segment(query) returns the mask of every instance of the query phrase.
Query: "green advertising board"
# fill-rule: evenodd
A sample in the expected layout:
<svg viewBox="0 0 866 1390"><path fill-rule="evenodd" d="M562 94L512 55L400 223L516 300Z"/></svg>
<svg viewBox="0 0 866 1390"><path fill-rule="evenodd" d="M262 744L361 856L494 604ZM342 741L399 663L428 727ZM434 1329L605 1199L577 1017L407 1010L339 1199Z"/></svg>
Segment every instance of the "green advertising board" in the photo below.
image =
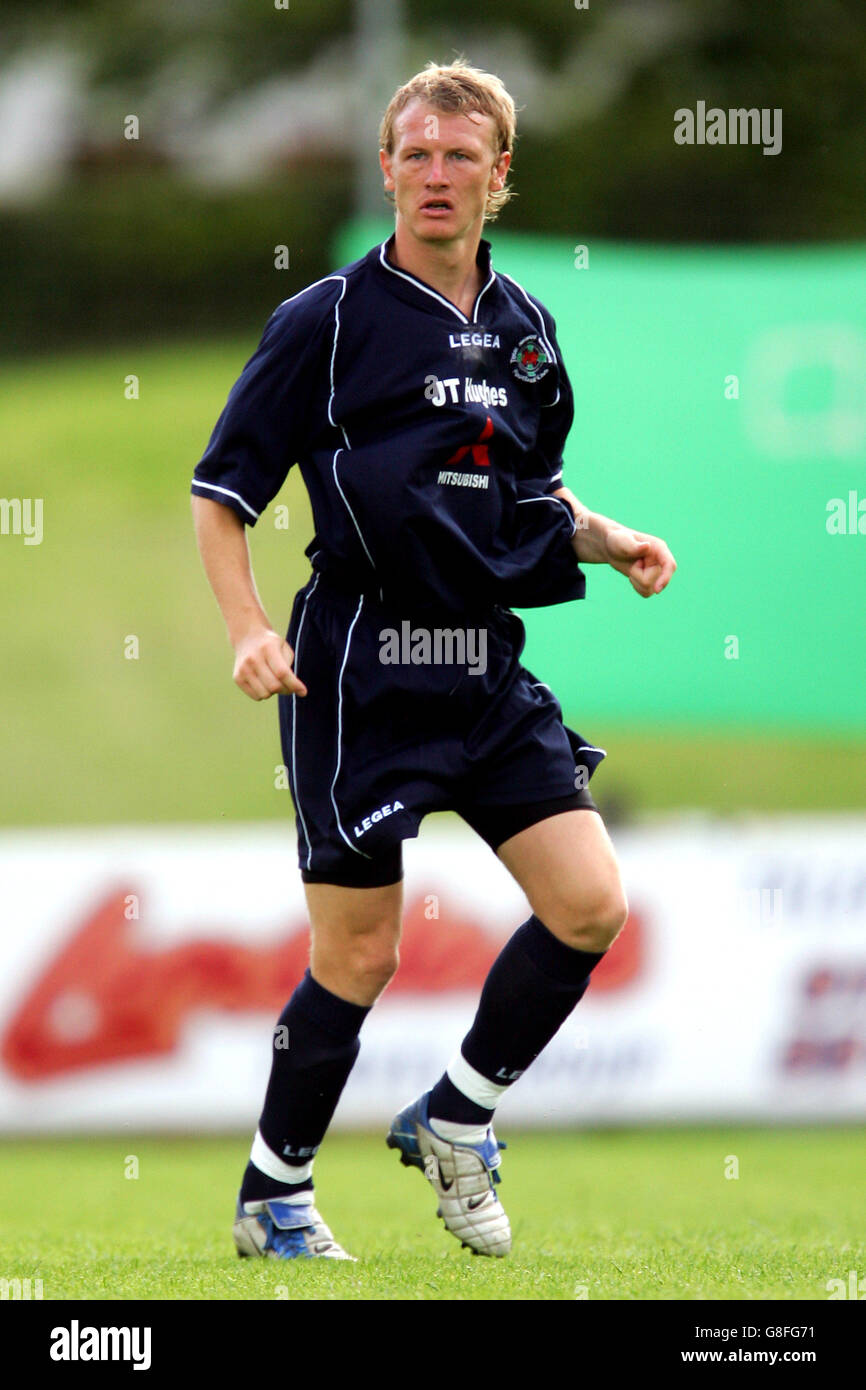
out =
<svg viewBox="0 0 866 1390"><path fill-rule="evenodd" d="M556 691L569 718L587 725L601 719L847 734L866 732L866 247L680 249L577 242L509 235L492 227L494 265L515 278L550 308L575 394L576 419L566 448L564 482L592 509L667 540L680 566L665 594L642 600L624 578L605 567L587 566L586 600L522 614L529 630L524 662ZM389 233L388 222L347 227L336 253L343 264Z"/></svg>

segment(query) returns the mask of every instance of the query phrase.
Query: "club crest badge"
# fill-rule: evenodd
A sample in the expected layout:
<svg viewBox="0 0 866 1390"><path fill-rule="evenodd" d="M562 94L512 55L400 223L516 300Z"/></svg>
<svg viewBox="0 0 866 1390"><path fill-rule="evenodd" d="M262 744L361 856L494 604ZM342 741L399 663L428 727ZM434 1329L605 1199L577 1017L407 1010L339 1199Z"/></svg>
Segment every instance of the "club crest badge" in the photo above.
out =
<svg viewBox="0 0 866 1390"><path fill-rule="evenodd" d="M535 335L528 335L520 340L511 353L510 362L514 376L523 381L534 382L543 378L548 372L550 365L550 358L541 340Z"/></svg>

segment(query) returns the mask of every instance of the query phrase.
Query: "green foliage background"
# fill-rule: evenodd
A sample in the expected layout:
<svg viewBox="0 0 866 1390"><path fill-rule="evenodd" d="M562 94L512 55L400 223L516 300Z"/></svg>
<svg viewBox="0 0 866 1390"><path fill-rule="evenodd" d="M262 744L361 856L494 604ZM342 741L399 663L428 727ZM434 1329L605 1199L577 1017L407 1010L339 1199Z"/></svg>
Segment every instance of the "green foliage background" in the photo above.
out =
<svg viewBox="0 0 866 1390"><path fill-rule="evenodd" d="M647 0L575 7L569 0L480 0L468 10L463 0L404 0L405 40L396 80L403 80L430 59L447 62L456 52L501 71L522 110L513 181L518 194L503 221L513 231L659 243L730 242L778 243L866 239L866 8L855 0L780 0L767 7L744 0ZM189 113L207 122L256 85L303 72L325 53L332 54L345 84L362 91L361 62L354 49L354 10L349 0L295 0L280 12L264 0L222 0L205 6L164 0L57 0L49 7L7 0L0 18L0 49L9 63L36 50L73 53L86 72L87 97L76 154L62 187L34 205L0 207L0 354L45 351L71 342L93 346L183 333L192 323L199 334L257 327L274 301L325 273L334 231L354 207L354 150L305 151L234 188L210 191L184 179L166 151L181 141ZM768 158L752 146L684 147L673 143L673 111L702 99L709 105L782 108L783 152ZM293 266L282 278L272 267L274 244L290 246ZM143 129L138 142L121 138L124 114L139 112ZM375 168L378 109L364 114L369 126L370 168Z"/></svg>

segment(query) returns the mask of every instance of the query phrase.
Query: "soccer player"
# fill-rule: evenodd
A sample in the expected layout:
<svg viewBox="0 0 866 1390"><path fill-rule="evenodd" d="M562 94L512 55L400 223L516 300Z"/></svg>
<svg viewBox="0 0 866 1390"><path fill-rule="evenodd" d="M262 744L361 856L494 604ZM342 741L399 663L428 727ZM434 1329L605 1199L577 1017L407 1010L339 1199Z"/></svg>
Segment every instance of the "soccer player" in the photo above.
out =
<svg viewBox="0 0 866 1390"><path fill-rule="evenodd" d="M566 726L553 691L519 663L526 632L511 608L549 605L583 597L586 580L577 562L611 564L645 598L664 590L676 566L666 543L592 512L562 485L562 450L573 419L572 393L548 309L509 277L494 271L482 227L505 204L515 130L515 106L500 80L460 62L424 69L396 92L382 121L380 158L385 189L395 206L395 230L385 243L279 305L230 395L191 484L198 545L235 652L234 681L254 701L278 696L282 746L295 806L300 865L311 925L311 962L275 1029L271 1077L238 1200L234 1236L240 1255L347 1258L314 1205L312 1165L359 1050L361 1024L397 969L402 905L402 844L429 811L452 808L491 846L525 892L531 914L505 945L489 972L472 1027L439 1080L394 1118L387 1142L434 1187L446 1228L476 1253L501 1256L510 1250L510 1227L496 1189L500 1159L492 1124L496 1105L557 1032L624 923L628 908L613 847L586 784L605 752ZM313 573L296 597L285 641L273 628L255 589L246 536L297 461L311 499L316 535L307 550Z"/></svg>

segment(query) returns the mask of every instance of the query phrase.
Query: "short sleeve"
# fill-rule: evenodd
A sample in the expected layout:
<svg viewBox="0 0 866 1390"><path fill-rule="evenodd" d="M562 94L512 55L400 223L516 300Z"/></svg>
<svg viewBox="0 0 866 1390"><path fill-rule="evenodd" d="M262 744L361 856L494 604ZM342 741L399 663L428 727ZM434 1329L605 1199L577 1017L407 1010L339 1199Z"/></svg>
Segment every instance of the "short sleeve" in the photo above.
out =
<svg viewBox="0 0 866 1390"><path fill-rule="evenodd" d="M524 487L533 492L548 494L563 486L563 450L574 420L574 406L572 389L556 336L555 320L536 300L537 309L542 312L546 338L555 358L546 397L540 402L539 423L535 446L527 455L521 473L521 481Z"/></svg>
<svg viewBox="0 0 866 1390"><path fill-rule="evenodd" d="M334 329L334 307L341 294L341 282L328 280L279 305L267 323L260 344L235 383L194 474L191 489L194 495L210 498L231 508L248 525L253 525L279 491L293 463L304 454L314 431L322 426L314 407L327 399L329 349Z"/></svg>
<svg viewBox="0 0 866 1390"><path fill-rule="evenodd" d="M544 481L544 492L549 493L563 486L563 456L565 444L574 421L574 404L572 388L557 339L555 322L551 316L546 315L549 341L556 355L557 389L550 404L542 404L537 444L538 466L537 473Z"/></svg>

